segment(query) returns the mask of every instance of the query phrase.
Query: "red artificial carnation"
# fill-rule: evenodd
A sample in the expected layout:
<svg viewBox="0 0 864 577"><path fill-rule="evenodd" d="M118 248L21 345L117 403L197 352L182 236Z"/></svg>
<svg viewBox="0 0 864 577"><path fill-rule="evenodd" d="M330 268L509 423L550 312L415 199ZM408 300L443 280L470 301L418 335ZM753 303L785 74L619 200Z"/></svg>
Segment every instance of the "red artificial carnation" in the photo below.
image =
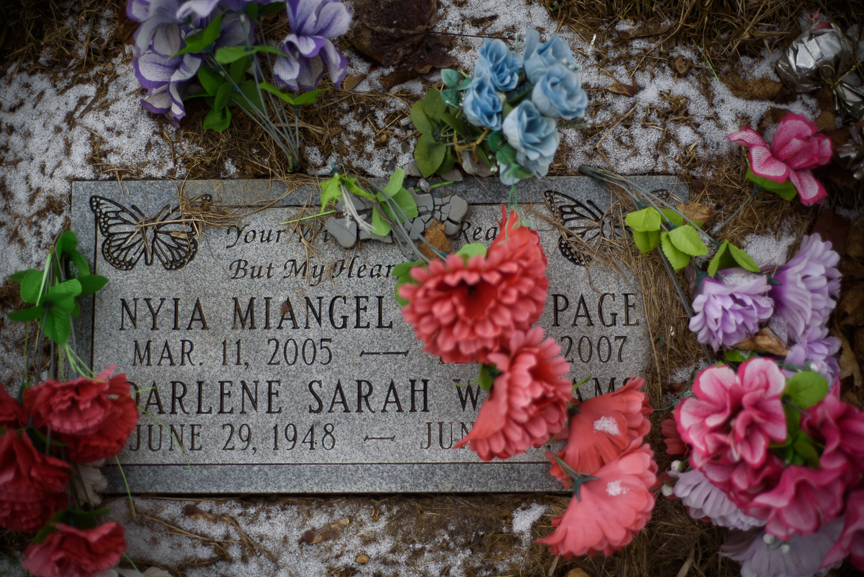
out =
<svg viewBox="0 0 864 577"><path fill-rule="evenodd" d="M43 454L36 450L30 439L25 432L19 436L16 431L8 430L0 439L0 493L6 499L18 499L29 500L42 494L62 492L68 483L70 475L70 466L65 462L52 456Z"/></svg>
<svg viewBox="0 0 864 577"><path fill-rule="evenodd" d="M67 507L69 497L64 493L34 493L31 500L25 499L20 496L8 498L0 491L0 526L13 530L32 532L39 531L54 514Z"/></svg>
<svg viewBox="0 0 864 577"><path fill-rule="evenodd" d="M661 430L667 450L667 454L672 455L681 455L685 457L689 455L691 449L683 440L678 430L674 417L670 416L661 423Z"/></svg>
<svg viewBox="0 0 864 577"><path fill-rule="evenodd" d="M471 431L453 447L458 449L466 444L484 460L490 460L494 457L505 459L525 451L529 446L546 441L563 427L566 421L568 403L571 398L572 382L562 377L569 371L569 364L559 355L560 349L553 338L544 339L543 328L535 327L526 332L514 331L506 350L489 354L489 359L501 373L495 378L491 391L483 403Z"/></svg>
<svg viewBox="0 0 864 577"><path fill-rule="evenodd" d="M449 255L445 261L435 260L426 267L414 267L411 271L412 282L399 287L399 296L409 302L402 311L406 321L412 324L417 337L425 343L425 351L451 363L486 362L487 354L503 345L516 330L526 331L539 318L544 306L548 281L545 275L546 263L537 233L523 226L516 227L514 211L510 221L502 220L502 232L495 240L485 256L479 255L467 258L455 254Z"/></svg>
<svg viewBox="0 0 864 577"><path fill-rule="evenodd" d="M138 418L138 409L132 397L127 394L114 400L116 409L114 417L108 419L92 434L80 436L66 435L59 435L61 441L67 443L66 456L71 462L87 463L115 456L123 449L131 432L135 429Z"/></svg>
<svg viewBox="0 0 864 577"><path fill-rule="evenodd" d="M95 433L107 419L117 416L118 411L116 404L117 398L129 396L129 384L124 373L107 379L117 366L112 366L94 379L80 377L71 381L62 383L55 380L49 380L26 390L24 394L24 405L36 418L38 427L44 426L61 434L84 435Z"/></svg>
<svg viewBox="0 0 864 577"><path fill-rule="evenodd" d="M28 416L23 406L17 401L11 397L3 386L0 386L0 427L11 429L21 428L27 424Z"/></svg>
<svg viewBox="0 0 864 577"><path fill-rule="evenodd" d="M651 458L653 454L648 447L643 445L622 455L617 459L606 464L590 476L597 478L582 483L576 496L570 502L564 514L552 520L552 525L557 528L549 535L535 542L549 545L550 553L568 558L587 554L591 556L600 551L607 556L629 544L634 535L644 527L650 518L655 498L649 488L655 484L657 465Z"/></svg>
<svg viewBox="0 0 864 577"><path fill-rule="evenodd" d="M556 455L570 467L577 472L590 475L605 464L614 460L635 440L639 445L650 429L650 422L647 417L652 411L645 394L639 390L644 385L644 378L630 378L625 386L618 390L591 398L579 404L577 408L578 412L570 417L568 441L564 449ZM553 462L551 473L569 487L569 476L563 471L557 462Z"/></svg>
<svg viewBox="0 0 864 577"><path fill-rule="evenodd" d="M55 531L48 535L43 543L32 545L25 550L22 566L37 577L90 577L115 565L120 559L126 548L123 526L113 522L109 522L94 528L81 530L59 523L55 525Z"/></svg>

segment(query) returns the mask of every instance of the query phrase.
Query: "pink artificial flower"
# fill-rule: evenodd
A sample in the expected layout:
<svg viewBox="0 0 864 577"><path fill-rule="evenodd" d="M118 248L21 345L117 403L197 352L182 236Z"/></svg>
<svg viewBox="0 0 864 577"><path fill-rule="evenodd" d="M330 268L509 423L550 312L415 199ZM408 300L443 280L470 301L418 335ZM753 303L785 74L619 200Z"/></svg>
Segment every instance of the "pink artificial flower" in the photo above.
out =
<svg viewBox="0 0 864 577"><path fill-rule="evenodd" d="M114 522L108 522L91 529L79 529L60 523L54 525L55 529L42 543L29 546L24 553L24 560L21 565L37 577L90 577L111 567L119 561L126 548L126 542L124 536L124 527Z"/></svg>
<svg viewBox="0 0 864 577"><path fill-rule="evenodd" d="M563 514L551 521L555 529L550 535L535 542L549 545L549 553L570 558L587 554L591 556L599 552L609 555L629 544L634 535L643 528L650 518L655 499L650 489L656 482L657 465L652 459L653 454L646 445L621 455L618 459L606 464L590 476L597 478L583 483Z"/></svg>
<svg viewBox="0 0 864 577"><path fill-rule="evenodd" d="M776 363L768 359L756 358L741 364L736 373L727 366L712 366L699 373L693 383L694 397L688 398L677 406L674 414L683 439L692 446L703 460L725 455L731 462L743 460L751 466L759 467L766 461L771 441L785 442L787 432L781 397L787 381ZM693 466L701 467L697 459Z"/></svg>
<svg viewBox="0 0 864 577"><path fill-rule="evenodd" d="M398 295L409 302L402 311L406 321L412 324L417 337L425 343L425 351L451 363L485 362L488 354L503 345L516 330L527 331L543 311L549 281L545 274L547 260L540 245L538 233L524 226L516 226L517 217L515 211L501 222L501 231L484 256L478 255L465 259L460 255L450 254L445 261L434 260L425 267L413 267L410 274L414 282L401 285Z"/></svg>
<svg viewBox="0 0 864 577"><path fill-rule="evenodd" d="M9 395L4 386L0 383L0 427L16 429L26 425L29 417L23 406Z"/></svg>
<svg viewBox="0 0 864 577"><path fill-rule="evenodd" d="M839 397L840 383L838 379L824 399L815 406L807 410L801 420L801 428L817 442L824 447L819 463L825 468L842 468L849 465L864 473L864 412L857 408L841 401Z"/></svg>
<svg viewBox="0 0 864 577"><path fill-rule="evenodd" d="M797 191L803 204L812 204L820 201L827 197L824 187L813 175L811 169L828 164L832 155L831 141L827 136L818 133L818 127L811 121L802 115L790 113L781 119L770 148L758 134L748 126L726 138L731 141L749 148L750 167L753 174L778 183L790 181Z"/></svg>
<svg viewBox="0 0 864 577"><path fill-rule="evenodd" d="M560 349L553 338L544 339L543 328L535 327L526 332L515 331L509 341L507 349L489 354L488 359L502 373L495 378L491 391L482 405L471 431L453 447L458 449L470 442L469 448L477 453L480 458L487 461L495 457L505 459L525 451L529 446L544 442L563 428L566 422L568 402L572 397L572 382L562 377L569 372L569 364L559 355Z"/></svg>
<svg viewBox="0 0 864 577"><path fill-rule="evenodd" d="M847 499L842 532L838 540L828 552L822 563L822 568L826 569L842 561L848 554L853 565L860 571L864 571L864 487L850 493Z"/></svg>
<svg viewBox="0 0 864 577"><path fill-rule="evenodd" d="M745 513L766 520L765 530L768 533L787 542L793 535L805 535L815 532L824 524L832 521L839 517L843 510L843 494L847 484L846 475L848 468L838 469L819 469L798 465L788 465L783 471L775 488L754 497Z"/></svg>
<svg viewBox="0 0 864 577"><path fill-rule="evenodd" d="M604 465L616 459L634 440L641 444L643 437L650 431L650 422L647 417L652 411L645 394L639 390L644 385L644 378L630 378L625 386L616 391L596 396L581 403L577 407L578 413L571 415L570 420L567 446L556 455L575 471L589 475ZM563 471L557 461L553 461L550 473L569 487L570 481L569 475Z"/></svg>
<svg viewBox="0 0 864 577"><path fill-rule="evenodd" d="M784 461L773 452L769 452L765 462L760 466L754 467L742 460L734 462L725 457L709 460L702 457L695 451L691 456L691 463L694 467L698 464L698 468L712 484L722 489L733 503L741 509L746 511L755 497L775 487L784 469ZM753 512L748 511L749 515L756 516Z"/></svg>

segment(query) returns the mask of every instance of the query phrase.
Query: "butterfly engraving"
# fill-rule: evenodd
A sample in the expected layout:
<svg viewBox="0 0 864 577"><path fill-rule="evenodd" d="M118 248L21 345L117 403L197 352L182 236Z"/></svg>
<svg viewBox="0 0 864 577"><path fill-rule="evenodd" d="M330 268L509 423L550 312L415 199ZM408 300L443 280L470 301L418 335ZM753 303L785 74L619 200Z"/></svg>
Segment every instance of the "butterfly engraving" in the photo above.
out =
<svg viewBox="0 0 864 577"><path fill-rule="evenodd" d="M124 271L131 271L143 255L147 266L153 265L154 256L160 261L166 270L177 270L182 268L194 259L198 249L195 232L191 224L182 222L179 207L172 208L168 204L154 217L148 218L135 204L128 209L113 201L99 196L91 196L90 205L95 215L100 232L105 237L102 246L102 254L106 261L117 269ZM212 200L211 195L201 195L200 199L206 204Z"/></svg>
<svg viewBox="0 0 864 577"><path fill-rule="evenodd" d="M593 200L587 200L583 203L565 194L554 191L544 191L544 197L550 211L557 221L576 235L589 246L595 249L600 249L604 239L609 239L620 234L608 213L600 209ZM582 245L583 243L562 231L558 246L562 255L575 265L584 267L590 264L593 257Z"/></svg>

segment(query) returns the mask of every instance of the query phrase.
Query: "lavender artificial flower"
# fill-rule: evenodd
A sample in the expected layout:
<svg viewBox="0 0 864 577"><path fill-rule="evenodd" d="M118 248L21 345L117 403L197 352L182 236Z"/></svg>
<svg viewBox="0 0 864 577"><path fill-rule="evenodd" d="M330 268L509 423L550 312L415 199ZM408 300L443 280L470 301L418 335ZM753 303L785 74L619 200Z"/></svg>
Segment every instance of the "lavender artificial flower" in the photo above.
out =
<svg viewBox="0 0 864 577"><path fill-rule="evenodd" d="M182 49L182 35L180 26L183 22L183 18L178 17L178 9L180 5L180 0L131 0L127 5L127 15L133 20L141 23L135 33L135 46L138 54L141 55L150 50L161 56L170 57Z"/></svg>
<svg viewBox="0 0 864 577"><path fill-rule="evenodd" d="M771 317L774 307L771 299L766 296L770 288L765 277L753 274L739 268L720 270L715 278L705 277L702 281L700 294L694 299L693 309L696 314L690 319L689 329L697 334L697 340L701 343L711 345L715 351L722 347L730 348L758 332L760 323Z"/></svg>
<svg viewBox="0 0 864 577"><path fill-rule="evenodd" d="M820 570L820 565L828 552L839 537L843 526L843 519L841 518L829 523L825 524L816 532L803 536L795 535L787 542L779 542L762 530L738 531L731 532L727 541L721 548L720 555L741 562L741 577L806 577L826 575L828 569Z"/></svg>
<svg viewBox="0 0 864 577"><path fill-rule="evenodd" d="M187 0L180 8L177 13L179 18L184 19L193 15L203 18L209 17L218 6L229 12L238 13L245 11L250 3L254 3L264 5L279 1L281 0Z"/></svg>
<svg viewBox="0 0 864 577"><path fill-rule="evenodd" d="M708 516L715 525L737 529L746 530L764 525L764 521L745 514L733 503L723 491L708 480L703 473L695 469L684 472L679 472L673 468L669 471L669 475L677 479L673 489L675 495L681 499L684 505L688 507L691 517L698 519Z"/></svg>
<svg viewBox="0 0 864 577"><path fill-rule="evenodd" d="M840 287L840 273L837 267L839 255L831 249L831 243L822 241L818 235L805 235L798 253L784 265L772 277L778 284L770 286L769 296L774 300L777 313L785 320L790 343L798 342L809 328L815 326L824 327L839 295Z"/></svg>
<svg viewBox="0 0 864 577"><path fill-rule="evenodd" d="M176 123L186 115L183 99L191 79L195 76L203 61L202 55L188 54L167 59L151 50L133 59L133 64L136 76L144 89L148 89L147 95L141 99L141 104L153 113L165 114Z"/></svg>
<svg viewBox="0 0 864 577"><path fill-rule="evenodd" d="M790 346L785 359L785 363L798 366L805 370L816 372L826 378L830 384L834 382L839 375L840 370L837 355L840 351L841 341L835 337L828 336L828 331L825 326L809 326L798 342ZM797 371L781 368L788 379Z"/></svg>
<svg viewBox="0 0 864 577"><path fill-rule="evenodd" d="M337 37L347 32L351 21L351 11L339 0L287 0L288 14L292 32L283 41L281 49L288 57L278 56L274 65L273 71L275 78L295 91L305 91L314 90L321 80L326 67L335 86L339 86L346 75L348 62L337 50L329 39Z"/></svg>

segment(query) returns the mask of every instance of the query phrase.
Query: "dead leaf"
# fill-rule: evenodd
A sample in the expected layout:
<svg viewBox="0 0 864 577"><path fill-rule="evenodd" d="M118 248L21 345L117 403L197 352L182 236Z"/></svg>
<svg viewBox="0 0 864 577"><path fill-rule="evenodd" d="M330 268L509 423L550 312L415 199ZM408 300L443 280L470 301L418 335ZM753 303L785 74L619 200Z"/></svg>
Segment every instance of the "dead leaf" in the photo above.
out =
<svg viewBox="0 0 864 577"><path fill-rule="evenodd" d="M195 504L188 504L184 506L184 515L196 521L203 519L210 521L213 521L217 518L214 515L200 510Z"/></svg>
<svg viewBox="0 0 864 577"><path fill-rule="evenodd" d="M342 82L341 89L349 91L356 87L358 85L367 78L367 74L359 74L357 75L351 75L346 77Z"/></svg>
<svg viewBox="0 0 864 577"><path fill-rule="evenodd" d="M433 219L426 231L424 237L428 243L445 254L449 254L452 249L451 242L444 232L445 226L438 221ZM422 254L431 260L441 258L433 252L427 244L421 243L419 249Z"/></svg>
<svg viewBox="0 0 864 577"><path fill-rule="evenodd" d="M290 301L286 300L282 305L281 307L280 316L283 316L289 313L293 314L293 309L291 304Z"/></svg>
<svg viewBox="0 0 864 577"><path fill-rule="evenodd" d="M125 44L134 45L135 43L134 35L139 25L139 23L129 18L125 4L117 13L118 23L118 31L120 36Z"/></svg>
<svg viewBox="0 0 864 577"><path fill-rule="evenodd" d="M864 220L859 219L850 227L846 245L846 252L847 256L853 259L864 260Z"/></svg>
<svg viewBox="0 0 864 577"><path fill-rule="evenodd" d="M659 35L664 33L669 29L669 25L665 25L661 21L655 20L650 20L637 29L619 31L618 36L623 40L628 40L636 38L640 38Z"/></svg>
<svg viewBox="0 0 864 577"><path fill-rule="evenodd" d="M370 559L369 556L368 556L364 554L360 554L362 555L358 555L355 559L356 562L360 564L364 564L368 563Z"/></svg>
<svg viewBox="0 0 864 577"><path fill-rule="evenodd" d="M845 254L845 247L847 239L849 235L849 225L847 220L830 209L825 209L819 216L811 231L811 234L818 234L823 241L831 241L833 249L841 255Z"/></svg>
<svg viewBox="0 0 864 577"><path fill-rule="evenodd" d="M842 294L837 306L837 317L841 327L859 327L864 326L864 292L859 285L858 290L847 290Z"/></svg>
<svg viewBox="0 0 864 577"><path fill-rule="evenodd" d="M691 220L700 222L704 225L713 215L713 210L708 206L698 203L692 202L694 203L683 203L675 205L675 208L685 216Z"/></svg>
<svg viewBox="0 0 864 577"><path fill-rule="evenodd" d="M787 109L772 106L767 109L759 125L760 131L764 131L768 126L777 125L782 118L791 113L791 111Z"/></svg>
<svg viewBox="0 0 864 577"><path fill-rule="evenodd" d="M569 571L564 577L590 577L588 573L584 569L580 568L574 568Z"/></svg>
<svg viewBox="0 0 864 577"><path fill-rule="evenodd" d="M342 518L328 525L320 530L308 530L303 534L302 539L305 543L311 545L326 541L340 538L351 521L347 518Z"/></svg>
<svg viewBox="0 0 864 577"><path fill-rule="evenodd" d="M839 360L840 372L840 378L844 379L850 376L853 378L854 386L857 388L862 385L862 372L854 351L849 342L842 334L838 334L841 344L841 352Z"/></svg>
<svg viewBox="0 0 864 577"><path fill-rule="evenodd" d="M760 330L754 337L750 337L735 346L734 348L744 350L761 351L780 356L785 356L790 351L783 344L778 337L773 334L770 329L766 327Z"/></svg>
<svg viewBox="0 0 864 577"><path fill-rule="evenodd" d="M422 74L416 70L402 68L383 76L379 79L384 89L389 90L397 85L419 77Z"/></svg>
<svg viewBox="0 0 864 577"><path fill-rule="evenodd" d="M829 110L824 110L815 118L814 122L821 131L825 131L834 129L836 125L836 115Z"/></svg>
<svg viewBox="0 0 864 577"><path fill-rule="evenodd" d="M683 55L678 55L673 59L672 64L673 69L680 75L685 75L689 70L690 64L689 60L685 59Z"/></svg>
<svg viewBox="0 0 864 577"><path fill-rule="evenodd" d="M779 93L783 85L783 83L764 78L750 79L744 79L736 72L729 72L720 79L730 90L734 96L747 100L765 100L772 101Z"/></svg>
<svg viewBox="0 0 864 577"><path fill-rule="evenodd" d="M632 85L623 84L613 77L612 79L614 83L612 87L607 87L606 90L617 94L621 94L626 96L631 97L635 96L641 89L636 82Z"/></svg>

